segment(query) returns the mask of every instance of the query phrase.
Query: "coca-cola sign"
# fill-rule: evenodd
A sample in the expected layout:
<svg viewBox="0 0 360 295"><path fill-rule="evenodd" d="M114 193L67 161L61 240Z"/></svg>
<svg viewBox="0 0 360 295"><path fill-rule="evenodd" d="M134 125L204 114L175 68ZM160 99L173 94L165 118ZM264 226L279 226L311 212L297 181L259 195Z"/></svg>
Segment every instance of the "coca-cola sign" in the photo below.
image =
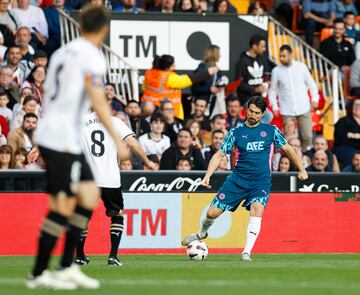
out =
<svg viewBox="0 0 360 295"><path fill-rule="evenodd" d="M159 191L159 192L166 191L185 191L192 192L196 191L199 186L201 182L201 178L194 179L187 177L178 177L174 179L169 183L152 183L151 180L155 180L153 178L150 180L144 176L139 178L134 182L132 184L129 189L129 192L132 192L136 191L140 192Z"/></svg>

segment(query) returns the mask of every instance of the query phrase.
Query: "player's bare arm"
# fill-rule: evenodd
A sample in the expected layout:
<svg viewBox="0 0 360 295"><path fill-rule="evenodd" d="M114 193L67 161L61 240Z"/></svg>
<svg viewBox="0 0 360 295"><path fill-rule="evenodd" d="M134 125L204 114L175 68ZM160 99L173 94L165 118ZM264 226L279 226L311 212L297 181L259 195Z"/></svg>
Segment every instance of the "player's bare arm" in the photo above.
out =
<svg viewBox="0 0 360 295"><path fill-rule="evenodd" d="M301 180L306 180L308 177L308 175L302 163L302 161L296 153L294 149L289 144L285 144L281 149L282 149L294 164L295 164L299 171L298 174L298 178Z"/></svg>
<svg viewBox="0 0 360 295"><path fill-rule="evenodd" d="M219 150L214 154L209 163L208 168L206 174L202 180L201 183L201 185L207 187L209 190L211 187L210 183L209 185L210 178L214 172L215 172L218 167L220 163L220 161L225 155L224 153Z"/></svg>
<svg viewBox="0 0 360 295"><path fill-rule="evenodd" d="M139 142L136 138L132 136L128 136L125 140L125 142L130 148L133 153L140 158L145 165L150 169L153 170L156 168L154 163L148 159L143 150Z"/></svg>

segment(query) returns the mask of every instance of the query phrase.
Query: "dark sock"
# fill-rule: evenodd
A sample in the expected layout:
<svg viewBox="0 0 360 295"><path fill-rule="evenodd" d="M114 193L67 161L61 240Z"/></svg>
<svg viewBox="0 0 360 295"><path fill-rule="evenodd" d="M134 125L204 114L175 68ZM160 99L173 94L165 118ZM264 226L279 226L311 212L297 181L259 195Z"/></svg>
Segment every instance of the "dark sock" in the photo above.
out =
<svg viewBox="0 0 360 295"><path fill-rule="evenodd" d="M67 222L67 218L57 213L50 211L47 217L43 223L40 233L37 255L35 265L32 273L35 277L41 275L44 270L48 268L51 253L55 246L58 238L61 234L64 226Z"/></svg>
<svg viewBox="0 0 360 295"><path fill-rule="evenodd" d="M111 243L111 247L110 256L112 257L116 257L121 239L122 233L124 226L124 220L123 216L115 216L111 218L110 233Z"/></svg>
<svg viewBox="0 0 360 295"><path fill-rule="evenodd" d="M84 258L85 257L84 248L85 243L88 232L88 229L84 230L80 233L80 238L77 244L76 249L76 257L80 258Z"/></svg>
<svg viewBox="0 0 360 295"><path fill-rule="evenodd" d="M63 268L69 267L73 262L75 249L80 237L81 231L88 227L87 226L90 218L92 214L92 211L86 209L81 207L77 206L73 215L69 218L68 223L66 237L66 241L63 256L60 265Z"/></svg>

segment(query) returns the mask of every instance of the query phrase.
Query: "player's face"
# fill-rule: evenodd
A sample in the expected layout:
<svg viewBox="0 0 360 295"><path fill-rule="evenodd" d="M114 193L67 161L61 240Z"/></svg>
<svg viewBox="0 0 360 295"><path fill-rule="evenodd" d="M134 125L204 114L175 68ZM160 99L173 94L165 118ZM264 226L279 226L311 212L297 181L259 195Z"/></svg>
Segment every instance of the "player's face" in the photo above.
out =
<svg viewBox="0 0 360 295"><path fill-rule="evenodd" d="M151 130L156 134L160 134L164 131L164 127L165 125L163 121L159 120L154 120L156 121L151 122Z"/></svg>
<svg viewBox="0 0 360 295"><path fill-rule="evenodd" d="M177 138L177 146L180 148L186 149L190 148L190 147L192 143L192 139L190 133L186 131L180 131Z"/></svg>
<svg viewBox="0 0 360 295"><path fill-rule="evenodd" d="M214 134L212 138L212 145L215 151L219 150L224 139L224 135L222 133L218 132Z"/></svg>
<svg viewBox="0 0 360 295"><path fill-rule="evenodd" d="M227 111L231 118L232 117L236 117L240 114L241 108L240 102L238 101L232 101L228 103L227 107Z"/></svg>
<svg viewBox="0 0 360 295"><path fill-rule="evenodd" d="M360 154L355 154L352 161L352 165L353 165L356 171L360 171Z"/></svg>
<svg viewBox="0 0 360 295"><path fill-rule="evenodd" d="M262 113L261 109L257 107L253 104L250 104L250 105L247 111L247 116L246 121L247 121L249 125L255 125L259 123L264 114L265 113Z"/></svg>
<svg viewBox="0 0 360 295"><path fill-rule="evenodd" d="M314 142L314 147L315 151L321 150L326 151L328 149L328 145L326 139L324 138L317 138Z"/></svg>
<svg viewBox="0 0 360 295"><path fill-rule="evenodd" d="M216 119L214 123L210 125L212 125L212 130L225 130L226 128L226 120L224 119Z"/></svg>
<svg viewBox="0 0 360 295"><path fill-rule="evenodd" d="M288 50L284 50L280 52L280 61L282 65L287 66L290 64L291 60L291 56L290 52L286 51Z"/></svg>
<svg viewBox="0 0 360 295"><path fill-rule="evenodd" d="M191 170L191 167L188 161L184 160L180 160L177 166L176 167L177 170Z"/></svg>
<svg viewBox="0 0 360 295"><path fill-rule="evenodd" d="M200 117L204 115L206 108L207 104L206 101L202 100L199 100L195 102L195 115L196 117Z"/></svg>
<svg viewBox="0 0 360 295"><path fill-rule="evenodd" d="M279 163L279 171L282 172L288 172L290 169L290 160L287 158L283 157L283 159L282 157Z"/></svg>

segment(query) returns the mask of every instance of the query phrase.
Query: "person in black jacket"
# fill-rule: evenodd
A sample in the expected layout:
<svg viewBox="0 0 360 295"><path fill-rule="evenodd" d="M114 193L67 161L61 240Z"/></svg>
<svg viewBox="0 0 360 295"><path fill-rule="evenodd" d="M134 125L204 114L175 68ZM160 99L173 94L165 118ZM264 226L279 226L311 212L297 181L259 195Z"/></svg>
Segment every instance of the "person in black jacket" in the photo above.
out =
<svg viewBox="0 0 360 295"><path fill-rule="evenodd" d="M160 170L176 170L176 166L179 158L184 157L189 159L193 170L207 170L207 165L205 161L202 156L201 152L197 148L192 145L192 138L190 130L186 129L183 129L179 131L176 143L174 144L164 152L161 159Z"/></svg>
<svg viewBox="0 0 360 295"><path fill-rule="evenodd" d="M135 134L137 139L141 135L150 132L150 126L148 122L143 118L141 116L141 108L139 102L134 100L130 100L126 106L125 110L129 117L130 125L131 123L131 128Z"/></svg>

